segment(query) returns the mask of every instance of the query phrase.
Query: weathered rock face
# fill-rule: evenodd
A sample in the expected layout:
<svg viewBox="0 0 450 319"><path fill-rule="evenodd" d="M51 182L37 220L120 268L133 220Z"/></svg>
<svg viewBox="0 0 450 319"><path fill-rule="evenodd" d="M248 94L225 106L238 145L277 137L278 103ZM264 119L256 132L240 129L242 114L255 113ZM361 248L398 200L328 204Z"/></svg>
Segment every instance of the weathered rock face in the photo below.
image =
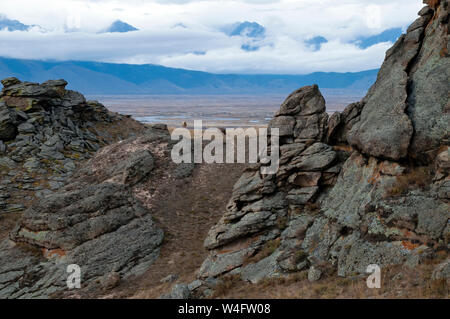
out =
<svg viewBox="0 0 450 319"><path fill-rule="evenodd" d="M450 100L449 81L450 77L449 40L449 1L441 1L441 5L433 12L424 12L422 17L417 20L410 28L417 27L424 28L423 39L420 50L410 68L408 85L407 113L414 125L414 135L410 147L410 156L428 163L432 161L443 142L448 143L450 136L450 113L449 106ZM426 20L429 25L423 24Z"/></svg>
<svg viewBox="0 0 450 319"><path fill-rule="evenodd" d="M448 57L448 1L440 1L440 5L434 10L430 8L420 12L420 16L408 29L406 35L402 35L395 44L387 53L376 82L362 102L364 106L359 120L348 133L348 140L350 144L367 155L395 160L399 160L408 156L418 158L428 163L432 160L443 141L448 140L450 116L446 108L449 102L448 88L450 64Z"/></svg>
<svg viewBox="0 0 450 319"><path fill-rule="evenodd" d="M70 151L82 153L98 150L102 142L94 128L94 122L102 122L109 123L114 120L114 115L106 110L102 105L94 101L86 102L84 96L77 92L64 89L67 84L64 80L48 81L42 84L22 82L15 78L2 79L3 88L0 97L0 139L4 142L14 140L13 143L9 143L7 148L15 161L20 161L32 155L49 160L60 160L66 157L63 151ZM25 146L30 146L25 151Z"/></svg>
<svg viewBox="0 0 450 319"><path fill-rule="evenodd" d="M22 218L7 240L0 243L0 297L18 298L41 297L48 297L55 293L66 291L67 265L76 264L81 267L83 289L89 289L99 283L109 283L113 277L115 283L130 276L142 274L157 259L164 232L156 226L148 210L135 197L135 187L140 181L150 178L159 170L159 163L168 161L170 141L170 137L167 129L149 129L143 135L105 147L100 151L69 179L67 185L54 194L47 195L24 212Z"/></svg>
<svg viewBox="0 0 450 319"><path fill-rule="evenodd" d="M144 126L129 118L110 112L98 102L85 100L84 96L79 93L64 89L67 83L63 80L53 80L40 84L36 83L22 82L15 78L2 79L3 88L0 95L0 187L4 198L0 199L0 204L4 209L0 214L14 212L23 210L34 198L61 188L66 180L76 169L80 163L90 158L101 147L130 136L134 133L141 131Z"/></svg>
<svg viewBox="0 0 450 319"><path fill-rule="evenodd" d="M313 281L321 278L323 267L335 267L339 276L348 276L365 273L368 265L377 264L381 267L394 264L416 265L437 251L450 249L449 158L449 126L448 99L449 95L448 18L450 7L448 1L439 1L432 7L426 7L420 11L420 17L387 53L376 82L362 101L350 105L341 113L336 113L328 119L323 98L316 86L304 87L291 94L283 104L269 126L280 128L280 169L276 175L261 176L258 170L247 170L236 185L226 212L218 224L211 229L204 245L211 253L199 271L199 279L207 281L225 274L240 274L242 279L255 282L267 277L277 276L310 268L308 278Z"/></svg>
<svg viewBox="0 0 450 319"><path fill-rule="evenodd" d="M256 281L270 275L275 275L280 268L277 259L283 265L293 263L286 260L286 250L298 245L294 234L303 232L293 227L304 227L303 234L314 219L304 214L305 219L293 218L293 211L303 211L305 206L314 202L321 189L327 188L328 182L338 175L340 168L338 152L323 142L326 138L326 123L328 116L325 111L324 99L316 86L301 88L289 96L270 125L271 128L279 128L282 136L280 148L280 169L276 175L262 176L259 170L249 169L236 184L226 213L217 225L211 229L205 241L205 247L212 250L210 257L206 260L200 271L200 276L204 278L213 277L233 270L241 272L243 277L251 281ZM269 257L257 263L244 266L247 259L265 249L264 245L278 245L280 236L287 239L281 241L282 248L278 249ZM283 232L290 220L294 226Z"/></svg>
<svg viewBox="0 0 450 319"><path fill-rule="evenodd" d="M80 93L65 90L66 82L62 80L49 81L42 84L22 82L15 78L9 78L2 81L3 87L0 97L0 221L12 215L21 217L18 224L0 244L0 298L33 297L48 297L55 293L66 290L67 265L76 264L81 266L83 287L88 287L97 282L111 282L111 278L123 278L141 273L157 258L164 233L153 222L148 210L134 196L133 187L153 173L169 142L169 136L166 127L150 129L124 116L109 112L103 105L94 101L87 101ZM100 148L138 132L146 132L139 138L133 138L104 148L93 156ZM89 159L93 159L77 170L77 166ZM32 204L34 197L40 199Z"/></svg>
<svg viewBox="0 0 450 319"><path fill-rule="evenodd" d="M325 101L318 89L318 85L309 87L305 87L292 93L282 105L279 111L270 124L270 127L279 128L281 137L285 140L293 140L299 143L316 140L320 141L323 139L328 116L325 110Z"/></svg>

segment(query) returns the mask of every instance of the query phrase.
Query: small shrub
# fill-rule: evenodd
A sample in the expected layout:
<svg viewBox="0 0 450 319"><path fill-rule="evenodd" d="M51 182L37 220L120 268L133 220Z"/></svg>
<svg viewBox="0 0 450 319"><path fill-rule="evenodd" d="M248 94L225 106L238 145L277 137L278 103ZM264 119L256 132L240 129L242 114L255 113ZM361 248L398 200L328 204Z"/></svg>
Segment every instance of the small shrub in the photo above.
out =
<svg viewBox="0 0 450 319"><path fill-rule="evenodd" d="M447 284L447 280L445 278L441 278L443 279L432 280L430 284L430 293L433 294L443 297L448 296L449 292L449 288Z"/></svg>
<svg viewBox="0 0 450 319"><path fill-rule="evenodd" d="M238 285L241 281L240 276L238 275L228 275L223 277L221 281L214 287L214 293L213 298L223 297L224 296L238 286Z"/></svg>
<svg viewBox="0 0 450 319"><path fill-rule="evenodd" d="M247 263L256 263L263 259L268 257L274 253L279 246L280 246L281 242L280 238L276 238L278 239L271 240L265 243L257 254L247 260Z"/></svg>
<svg viewBox="0 0 450 319"><path fill-rule="evenodd" d="M309 255L302 250L300 250L295 253L295 260L296 264L303 262L308 256Z"/></svg>
<svg viewBox="0 0 450 319"><path fill-rule="evenodd" d="M386 197L393 197L405 195L409 190L417 188L424 188L430 183L431 179L431 173L429 167L420 167L413 170L407 174L397 177L396 183L386 191Z"/></svg>
<svg viewBox="0 0 450 319"><path fill-rule="evenodd" d="M288 226L288 221L287 217L280 217L277 221L277 227L281 230L283 230L287 228Z"/></svg>

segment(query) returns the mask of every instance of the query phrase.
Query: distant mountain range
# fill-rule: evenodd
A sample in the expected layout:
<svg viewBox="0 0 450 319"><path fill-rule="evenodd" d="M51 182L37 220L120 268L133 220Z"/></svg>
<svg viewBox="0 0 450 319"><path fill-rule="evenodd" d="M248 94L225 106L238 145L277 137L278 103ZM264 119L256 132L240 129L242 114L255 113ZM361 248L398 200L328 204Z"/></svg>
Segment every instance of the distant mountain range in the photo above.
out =
<svg viewBox="0 0 450 319"><path fill-rule="evenodd" d="M114 33L116 32L123 33L135 31L136 31L140 30L131 25L127 23L120 20L115 20L105 31L104 29L103 33Z"/></svg>
<svg viewBox="0 0 450 319"><path fill-rule="evenodd" d="M17 31L29 31L31 28L36 27L42 31L46 30L38 25L27 25L17 20L10 19L5 15L0 13L0 31L6 30L10 32ZM135 31L140 30L127 23L120 20L116 20L111 23L108 27L100 31L99 33L123 33ZM78 31L78 29L69 28L69 32Z"/></svg>
<svg viewBox="0 0 450 319"><path fill-rule="evenodd" d="M0 30L6 30L11 32L14 31L25 31L29 30L32 26L28 25L26 25L17 20L13 20L9 19L4 15L0 13Z"/></svg>
<svg viewBox="0 0 450 319"><path fill-rule="evenodd" d="M317 83L321 88L357 92L364 92L374 83L378 70L372 70L354 73L325 73L321 72L304 75L269 75L215 74L203 72L172 68L152 64L140 65L74 61L54 62L0 58L0 78L14 76L24 81L41 82L51 79L58 79L63 78L69 82L69 88L80 91L86 94L255 94L278 93L286 94L302 86Z"/></svg>

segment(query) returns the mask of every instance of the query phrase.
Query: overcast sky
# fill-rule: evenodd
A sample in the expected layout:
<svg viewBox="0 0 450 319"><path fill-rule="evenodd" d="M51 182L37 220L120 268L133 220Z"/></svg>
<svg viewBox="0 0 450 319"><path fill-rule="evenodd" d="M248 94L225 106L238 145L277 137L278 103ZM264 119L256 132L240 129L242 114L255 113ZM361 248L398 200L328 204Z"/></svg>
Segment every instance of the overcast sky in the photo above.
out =
<svg viewBox="0 0 450 319"><path fill-rule="evenodd" d="M378 34L387 29L399 27L405 30L408 25L417 18L417 13L423 5L421 0L231 0L127 0L123 1L103 0L0 0L0 13L25 24L42 26L28 31L0 31L0 56L31 59L84 60L131 63L148 63L213 72L302 74L317 71L357 71L378 68L383 60L386 51L393 43L383 42L362 50L356 43L354 39ZM229 36L222 31L231 24L244 21L256 22L265 27L267 35L262 39L249 39L244 36ZM98 33L117 19L129 23L140 30L126 33ZM304 41L317 36L329 39L316 51ZM260 48L256 51L249 52L240 47L249 41Z"/></svg>

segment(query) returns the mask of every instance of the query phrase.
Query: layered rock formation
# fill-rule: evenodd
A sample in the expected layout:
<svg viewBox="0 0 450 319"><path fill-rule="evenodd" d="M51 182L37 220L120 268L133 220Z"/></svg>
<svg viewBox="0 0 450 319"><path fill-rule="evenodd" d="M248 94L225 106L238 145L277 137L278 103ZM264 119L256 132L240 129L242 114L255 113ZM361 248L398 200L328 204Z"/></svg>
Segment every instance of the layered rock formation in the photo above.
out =
<svg viewBox="0 0 450 319"><path fill-rule="evenodd" d="M14 298L48 297L55 293L67 291L66 280L68 278L67 265L76 264L81 266L83 289L97 289L108 287L111 277L119 280L141 274L153 263L158 256L163 237L163 231L155 225L148 209L136 198L137 186L143 179L170 174L170 170L161 169L169 161L170 139L167 129L151 128L142 135L105 147L100 151L69 179L67 185L54 194L50 194L35 203L25 211L19 223L10 234L10 238L0 243L0 296Z"/></svg>
<svg viewBox="0 0 450 319"><path fill-rule="evenodd" d="M237 274L243 279L256 283L262 279L308 269L310 280L317 280L326 269L336 269L339 277L365 273L368 265L377 263L380 267L402 264L413 266L432 256L438 250L448 251L450 247L450 233L449 160L450 152L449 129L450 125L449 98L450 69L448 24L450 7L448 1L436 1L419 12L420 17L415 21L388 52L376 82L362 101L350 105L341 113L337 113L328 118L323 97L316 86L302 88L289 96L269 126L280 130L280 169L276 175L261 175L257 167L247 170L235 186L233 195L220 222L210 230L204 245L211 253L199 271L199 279L207 282L225 274Z"/></svg>
<svg viewBox="0 0 450 319"><path fill-rule="evenodd" d="M144 126L125 116L110 112L102 105L95 101L87 101L80 93L64 89L68 82L61 80L48 81L42 84L26 82L22 82L15 78L2 79L3 88L0 95L0 206L5 214L23 210L36 195L39 197L63 186L65 181L73 172L80 163L89 158L101 147L130 136L141 131Z"/></svg>
<svg viewBox="0 0 450 319"><path fill-rule="evenodd" d="M1 171L1 187L6 201L17 200L22 202L20 206L5 202L0 219L1 225L18 211L25 209L16 227L9 232L9 237L0 241L0 297L17 298L48 297L66 290L67 266L71 264L80 265L83 285L86 289L111 285L111 278L118 280L144 272L157 257L163 237L163 231L156 226L148 211L134 195L136 185L151 174L157 174L159 164L169 162L170 137L165 126L146 127L125 116L109 112L104 106L94 101L88 101L79 93L65 90L66 82L62 80L46 82L42 84L21 82L13 77L2 81L4 88L0 99L1 123L0 129L3 148L3 156L0 163L9 165ZM96 153L99 148L138 132L140 135L103 148ZM33 194L38 198L28 209L24 202L32 202Z"/></svg>

